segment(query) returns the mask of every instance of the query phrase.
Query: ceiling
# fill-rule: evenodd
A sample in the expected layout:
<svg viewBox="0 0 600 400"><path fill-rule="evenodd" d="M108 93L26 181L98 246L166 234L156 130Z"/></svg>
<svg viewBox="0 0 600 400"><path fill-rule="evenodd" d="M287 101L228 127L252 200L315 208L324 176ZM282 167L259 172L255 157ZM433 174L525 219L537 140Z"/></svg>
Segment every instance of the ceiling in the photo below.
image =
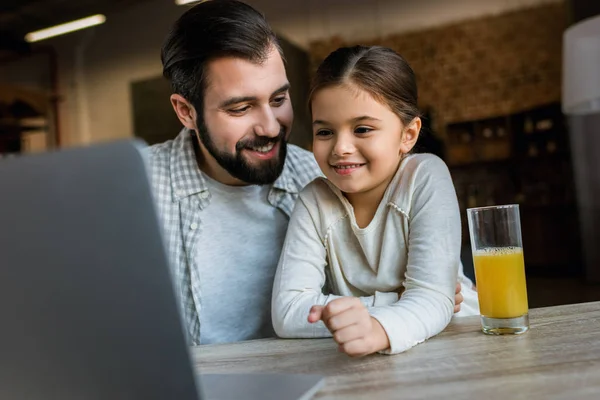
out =
<svg viewBox="0 0 600 400"><path fill-rule="evenodd" d="M143 2L145 0L0 0L0 54L20 53L28 51L29 46L23 39L26 33L99 13L106 14L114 13L129 7L134 4Z"/></svg>
<svg viewBox="0 0 600 400"><path fill-rule="evenodd" d="M335 36L364 38L421 29L485 15L502 13L512 9L560 0L372 0L245 0L265 13L269 21L277 32L301 47L307 48L310 42L318 38ZM103 12L108 17L136 4L147 3L143 9L176 7L173 0L152 1L148 0L0 0L0 61L28 51L30 46L23 39L26 33L65 22ZM596 8L600 7L600 0L562 0L570 4L595 4Z"/></svg>

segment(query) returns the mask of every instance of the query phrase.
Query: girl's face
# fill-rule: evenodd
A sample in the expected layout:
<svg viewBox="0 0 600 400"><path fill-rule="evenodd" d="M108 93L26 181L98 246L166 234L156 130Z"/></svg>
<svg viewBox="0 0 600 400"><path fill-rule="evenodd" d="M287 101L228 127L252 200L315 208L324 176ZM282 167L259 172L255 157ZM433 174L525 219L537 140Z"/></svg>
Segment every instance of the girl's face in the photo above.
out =
<svg viewBox="0 0 600 400"><path fill-rule="evenodd" d="M419 118L415 118L409 126L405 126L397 115L388 106L377 101L367 92L353 85L339 85L321 89L314 94L311 103L313 122L313 151L320 168L329 180L352 200L352 196L370 193L382 196L395 173L403 156L411 150L417 140L421 123Z"/></svg>

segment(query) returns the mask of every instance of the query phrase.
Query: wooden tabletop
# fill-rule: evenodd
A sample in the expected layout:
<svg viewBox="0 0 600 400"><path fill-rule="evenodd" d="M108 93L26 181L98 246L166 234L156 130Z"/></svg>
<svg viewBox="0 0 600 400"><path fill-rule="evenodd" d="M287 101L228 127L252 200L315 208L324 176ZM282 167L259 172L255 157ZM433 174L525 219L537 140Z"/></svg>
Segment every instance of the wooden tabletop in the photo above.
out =
<svg viewBox="0 0 600 400"><path fill-rule="evenodd" d="M600 399L600 302L571 305L530 310L530 331L520 336L488 336L481 333L479 317L455 318L444 332L404 353L392 356L376 355L356 359L337 352L337 347L331 339L314 339L294 340L268 339L223 345L206 345L193 348L194 359L202 373L260 372L321 374L326 376L325 386L316 394L315 399L491 399Z"/></svg>

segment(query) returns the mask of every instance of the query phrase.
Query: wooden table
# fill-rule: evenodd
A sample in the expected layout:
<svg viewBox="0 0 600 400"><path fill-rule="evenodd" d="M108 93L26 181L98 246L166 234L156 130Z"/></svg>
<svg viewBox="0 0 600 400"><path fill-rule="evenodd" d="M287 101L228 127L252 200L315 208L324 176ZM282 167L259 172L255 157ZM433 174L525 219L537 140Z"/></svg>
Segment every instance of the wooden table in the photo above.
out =
<svg viewBox="0 0 600 400"><path fill-rule="evenodd" d="M404 353L392 356L376 355L354 359L339 353L332 339L316 339L294 340L269 339L222 345L199 346L193 350L194 359L202 373L249 372L300 373L321 374L327 377L324 386L314 398L319 399L496 399L600 399L600 302L589 303L530 310L531 330L520 336L488 336L481 333L479 317L456 318L443 333Z"/></svg>

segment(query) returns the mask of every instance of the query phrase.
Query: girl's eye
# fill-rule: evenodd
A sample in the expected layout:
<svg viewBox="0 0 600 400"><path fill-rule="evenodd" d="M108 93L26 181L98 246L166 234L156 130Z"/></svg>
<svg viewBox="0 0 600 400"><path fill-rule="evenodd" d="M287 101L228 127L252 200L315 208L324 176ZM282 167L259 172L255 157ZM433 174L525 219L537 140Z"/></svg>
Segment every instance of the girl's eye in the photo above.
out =
<svg viewBox="0 0 600 400"><path fill-rule="evenodd" d="M316 136L319 136L324 137L332 135L332 132L330 130L322 129L315 133Z"/></svg>
<svg viewBox="0 0 600 400"><path fill-rule="evenodd" d="M360 134L365 134L370 132L374 129L367 127L358 127L355 129L355 133Z"/></svg>

